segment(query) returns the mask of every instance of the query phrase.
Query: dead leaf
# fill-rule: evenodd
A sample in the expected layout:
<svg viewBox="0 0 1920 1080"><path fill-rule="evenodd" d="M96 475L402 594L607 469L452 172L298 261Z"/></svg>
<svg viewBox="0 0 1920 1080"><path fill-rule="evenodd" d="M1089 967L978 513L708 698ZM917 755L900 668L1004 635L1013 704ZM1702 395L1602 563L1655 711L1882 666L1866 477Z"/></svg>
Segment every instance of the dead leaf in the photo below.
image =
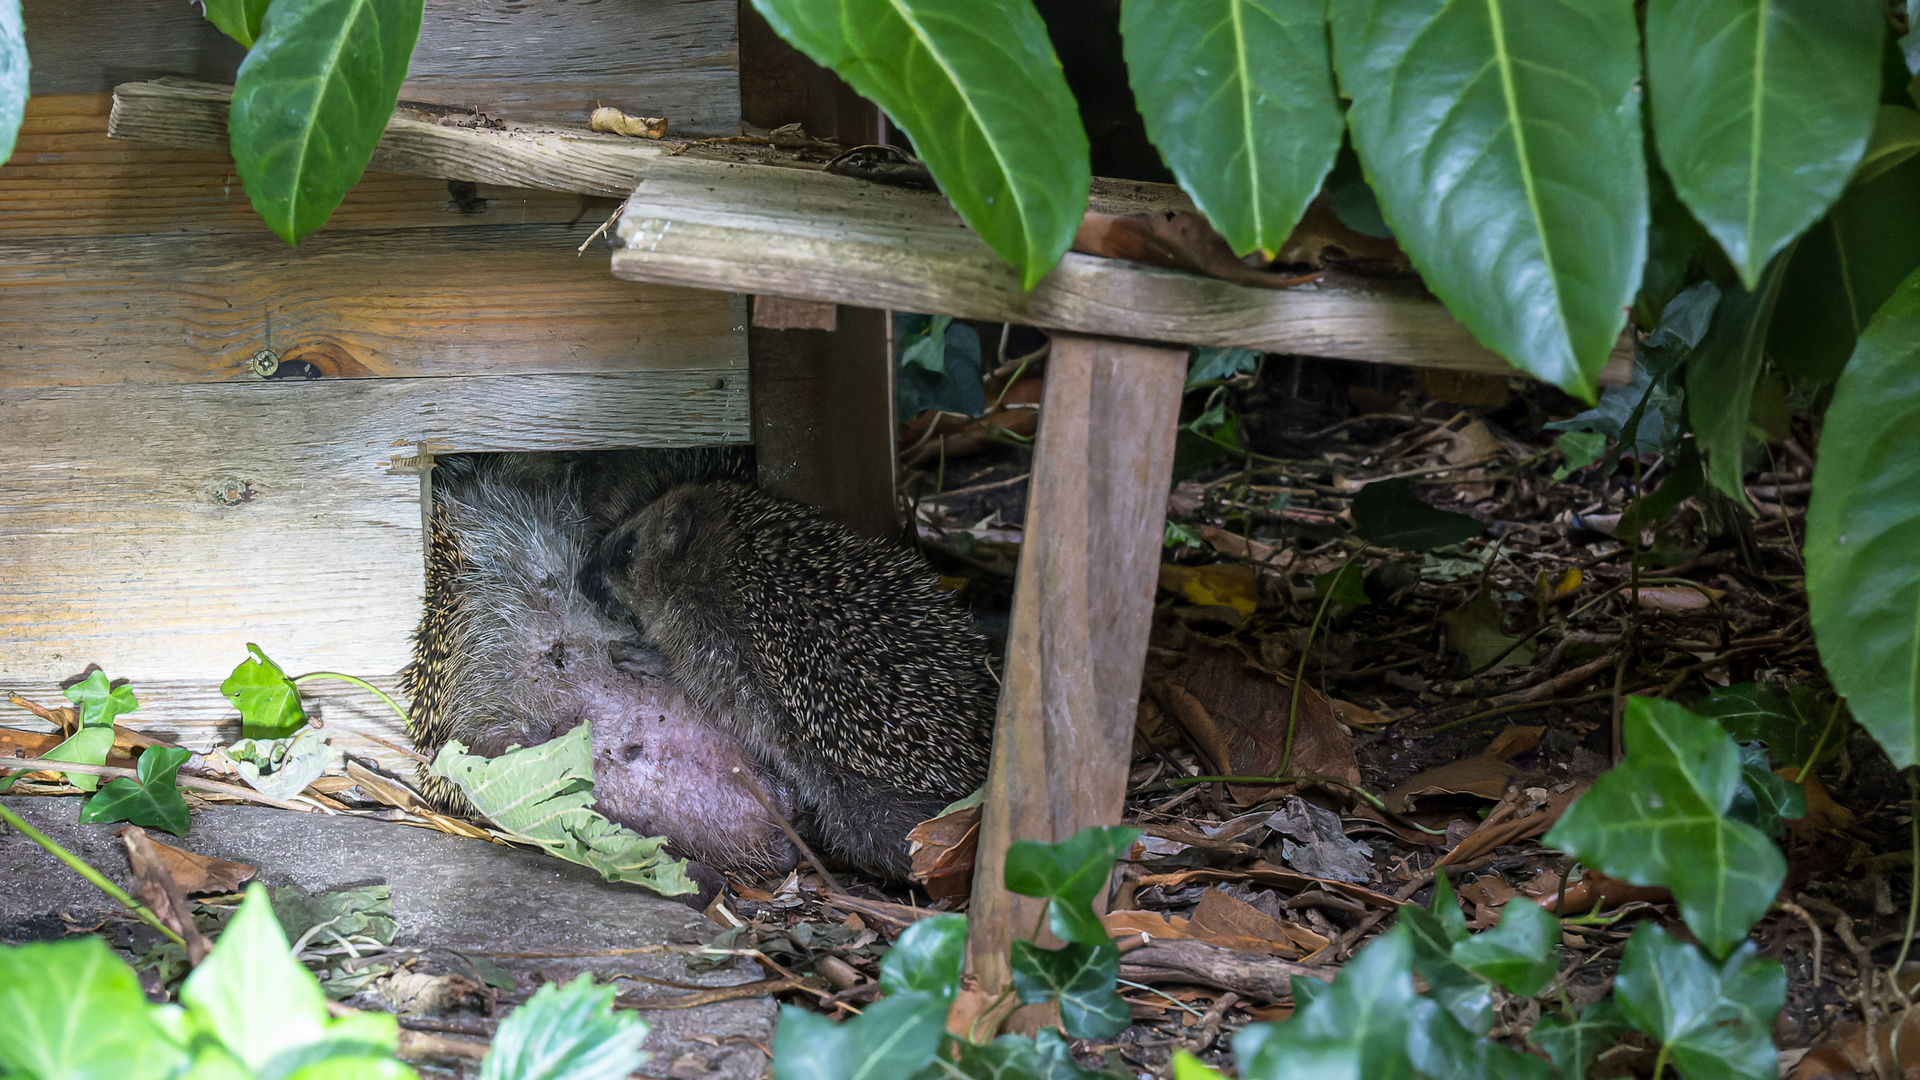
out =
<svg viewBox="0 0 1920 1080"><path fill-rule="evenodd" d="M980 811L977 805L921 823L908 834L912 864L911 879L925 887L934 900L965 897L970 894L977 847Z"/></svg>
<svg viewBox="0 0 1920 1080"><path fill-rule="evenodd" d="M1109 912L1101 916L1110 936L1123 937L1134 934L1143 934L1150 940L1186 938L1189 920L1181 916L1146 910L1122 910Z"/></svg>
<svg viewBox="0 0 1920 1080"><path fill-rule="evenodd" d="M1725 596L1724 591L1707 587L1665 586L1645 586L1638 590L1637 599L1641 607L1653 610L1671 612L1692 611L1706 609Z"/></svg>
<svg viewBox="0 0 1920 1080"><path fill-rule="evenodd" d="M1472 881L1458 886L1455 892L1460 900L1473 906L1468 913L1468 925L1475 930L1484 930L1496 925L1499 920L1499 908L1507 902L1521 894L1498 874L1484 874Z"/></svg>
<svg viewBox="0 0 1920 1080"><path fill-rule="evenodd" d="M150 839L144 829L130 824L116 833L125 847L131 871L135 879L131 893L157 917L184 940L189 962L197 967L211 949L213 943L198 931L182 886L169 871L169 858L158 849L166 847Z"/></svg>
<svg viewBox="0 0 1920 1080"><path fill-rule="evenodd" d="M1506 633L1504 617L1490 587L1483 586L1471 601L1439 616L1445 627L1447 648L1465 657L1470 669L1477 671L1506 653L1493 670L1533 661L1536 649L1532 641L1506 652L1518 640L1518 636Z"/></svg>
<svg viewBox="0 0 1920 1080"><path fill-rule="evenodd" d="M1539 899L1543 909L1558 914L1576 915L1596 911L1606 911L1631 903L1661 904L1672 901L1671 893L1664 888L1634 885L1608 876L1587 867L1580 881L1569 885L1563 892Z"/></svg>
<svg viewBox="0 0 1920 1080"><path fill-rule="evenodd" d="M240 892L242 886L257 875L257 868L248 864L187 851L154 839L149 835L147 839L149 848L188 897L210 895L226 896Z"/></svg>
<svg viewBox="0 0 1920 1080"><path fill-rule="evenodd" d="M1468 862L1503 845L1544 834L1588 786L1584 783L1572 783L1563 791L1551 793L1538 788L1510 790L1495 809L1443 857L1444 863L1455 864ZM1503 812L1502 807L1513 807L1510 815Z"/></svg>
<svg viewBox="0 0 1920 1080"><path fill-rule="evenodd" d="M1371 848L1346 836L1339 814L1291 794L1267 820L1267 825L1282 836L1282 856L1295 869L1312 876L1360 883L1372 880L1375 876Z"/></svg>
<svg viewBox="0 0 1920 1080"><path fill-rule="evenodd" d="M1510 760L1528 752L1536 747L1547 730L1545 726L1522 726L1517 725L1506 728L1490 742L1482 754L1502 760Z"/></svg>
<svg viewBox="0 0 1920 1080"><path fill-rule="evenodd" d="M1800 818L1786 822L1787 829L1796 838L1807 843L1815 843L1822 835L1842 831L1855 821L1855 813L1834 801L1817 772L1810 772L1802 786L1806 801L1806 813ZM1790 781L1797 780L1798 767L1784 767L1775 772Z"/></svg>
<svg viewBox="0 0 1920 1080"><path fill-rule="evenodd" d="M1309 929L1271 916L1248 903L1214 888L1202 895L1186 928L1188 937L1224 947L1253 952L1263 952L1289 959L1305 956L1329 945L1329 940Z"/></svg>
<svg viewBox="0 0 1920 1080"><path fill-rule="evenodd" d="M1183 666L1167 676L1164 684L1169 707L1201 753L1226 775L1259 776L1275 774L1285 754L1292 681L1254 668L1237 651L1202 647ZM1291 772L1318 774L1357 784L1360 778L1350 732L1339 722L1329 701L1309 684L1300 687ZM1235 802L1249 806L1287 792L1289 785L1231 785L1228 790Z"/></svg>
<svg viewBox="0 0 1920 1080"><path fill-rule="evenodd" d="M1319 274L1285 275L1251 267L1242 262L1202 215L1185 210L1161 210L1143 214L1115 215L1090 211L1085 213L1072 243L1074 251L1210 276L1254 287L1287 288L1318 280Z"/></svg>
<svg viewBox="0 0 1920 1080"><path fill-rule="evenodd" d="M1328 198L1322 194L1310 203L1298 224L1281 247L1278 261L1289 264L1336 268L1370 276L1411 273L1410 264L1393 240L1364 234L1347 226L1334 211Z"/></svg>
<svg viewBox="0 0 1920 1080"><path fill-rule="evenodd" d="M1395 910L1406 903L1365 887L1346 882L1317 878L1291 870L1261 859L1246 867L1237 869L1199 868L1142 876L1134 882L1139 889L1155 886L1172 889L1199 882L1239 881L1273 887L1296 893L1315 887L1372 906Z"/></svg>
<svg viewBox="0 0 1920 1080"><path fill-rule="evenodd" d="M602 106L590 111L590 130L595 132L610 133L631 137L658 140L667 133L668 121L663 117L646 117L632 116L614 107Z"/></svg>
<svg viewBox="0 0 1920 1080"><path fill-rule="evenodd" d="M1160 587L1183 596L1189 603L1200 606L1217 606L1230 607L1244 619L1252 615L1257 608L1260 591L1258 572L1255 568L1242 563L1225 562L1193 567L1164 564L1160 567L1159 579Z"/></svg>
<svg viewBox="0 0 1920 1080"><path fill-rule="evenodd" d="M377 998L394 1014L409 1016L444 1014L463 1007L485 1009L491 1006L492 996L484 985L466 976L457 974L429 975L407 970L398 970L376 978L367 984L363 992Z"/></svg>

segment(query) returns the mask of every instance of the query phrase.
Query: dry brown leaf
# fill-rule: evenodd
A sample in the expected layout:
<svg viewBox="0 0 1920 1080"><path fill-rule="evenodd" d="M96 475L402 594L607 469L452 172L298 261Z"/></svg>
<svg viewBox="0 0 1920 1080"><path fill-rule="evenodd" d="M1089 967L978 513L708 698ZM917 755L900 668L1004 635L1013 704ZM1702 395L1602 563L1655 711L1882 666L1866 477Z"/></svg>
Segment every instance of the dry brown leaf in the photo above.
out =
<svg viewBox="0 0 1920 1080"><path fill-rule="evenodd" d="M1672 901L1671 892L1661 887L1638 886L1610 877L1590 868L1586 868L1580 881L1569 885L1564 892L1539 898L1540 905L1549 912L1577 915L1593 911L1606 911L1631 903L1666 903Z"/></svg>
<svg viewBox="0 0 1920 1080"><path fill-rule="evenodd" d="M187 896L206 895L231 895L239 892L242 886L257 875L257 868L248 864L187 851L154 839L149 834L146 839L150 851Z"/></svg>
<svg viewBox="0 0 1920 1080"><path fill-rule="evenodd" d="M1503 845L1544 834L1588 786L1584 783L1574 783L1562 792L1548 795L1543 805L1508 816L1500 816L1498 806L1467 836L1444 856L1444 861L1451 864L1468 862ZM1515 805L1529 794L1525 791L1513 791L1505 798L1515 800Z"/></svg>
<svg viewBox="0 0 1920 1080"><path fill-rule="evenodd" d="M1191 738L1196 749L1225 775L1248 776L1274 775L1285 756L1292 682L1259 669L1234 650L1202 647L1164 681L1169 708ZM1290 772L1328 776L1358 785L1360 777L1349 730L1341 724L1330 701L1309 685L1301 685ZM1242 805L1253 805L1289 791L1293 785L1229 785L1230 795Z"/></svg>
<svg viewBox="0 0 1920 1080"><path fill-rule="evenodd" d="M977 847L980 811L976 805L924 822L912 829L908 836L912 864L911 879L923 886L934 900L965 897L970 894Z"/></svg>
<svg viewBox="0 0 1920 1080"><path fill-rule="evenodd" d="M1196 567L1163 564L1160 568L1159 584L1162 589L1182 595L1189 603L1200 606L1230 607L1243 618L1251 616L1257 608L1260 591L1258 572L1255 568L1242 563L1217 563Z"/></svg>
<svg viewBox="0 0 1920 1080"><path fill-rule="evenodd" d="M1283 889L1295 893L1316 887L1371 906L1397 910L1406 903L1364 887L1346 882L1309 876L1261 859L1247 867L1236 869L1198 868L1143 876L1134 882L1138 888L1161 886L1165 888L1179 888L1193 883L1229 881L1246 882Z"/></svg>
<svg viewBox="0 0 1920 1080"><path fill-rule="evenodd" d="M1496 925L1499 920L1499 910L1506 902L1522 894L1497 874L1484 874L1472 881L1461 885L1456 890L1456 895L1461 901L1473 905L1468 911L1467 923L1473 930L1484 930Z"/></svg>
<svg viewBox="0 0 1920 1080"><path fill-rule="evenodd" d="M668 121L663 117L646 117L632 116L614 107L600 106L590 113L590 131L616 134L635 138L660 139L667 133Z"/></svg>
<svg viewBox="0 0 1920 1080"><path fill-rule="evenodd" d="M1202 895L1186 928L1188 937L1240 951L1264 952L1289 959L1300 958L1331 944L1326 938L1304 927L1275 918L1247 903L1214 888Z"/></svg>
<svg viewBox="0 0 1920 1080"><path fill-rule="evenodd" d="M141 827L128 825L117 832L126 849L129 865L135 880L131 891L156 917L184 940L189 961L196 967L211 950L212 942L199 932L193 921L191 908L180 883L175 880L169 870L170 858L159 850L164 847L151 839Z"/></svg>
<svg viewBox="0 0 1920 1080"><path fill-rule="evenodd" d="M1105 913L1101 918L1110 936L1123 937L1134 934L1143 934L1149 939L1177 939L1186 937L1189 920L1185 917L1146 910L1122 910Z"/></svg>
<svg viewBox="0 0 1920 1080"><path fill-rule="evenodd" d="M1189 211L1164 210L1134 215L1113 215L1090 211L1085 213L1072 243L1074 251L1220 278L1244 285L1267 288L1288 288L1316 280L1320 274L1284 275L1251 267L1242 262L1202 215Z"/></svg>
<svg viewBox="0 0 1920 1080"><path fill-rule="evenodd" d="M1495 802L1504 796L1510 779L1519 771L1503 760L1483 754L1474 757L1425 770L1385 793L1382 798L1388 809L1396 813L1406 813L1414 808L1414 800L1424 796L1441 795L1468 795Z"/></svg>
<svg viewBox="0 0 1920 1080"><path fill-rule="evenodd" d="M1697 588L1682 586L1645 586L1638 590L1637 599L1640 606L1652 610L1670 612L1694 611L1706 609L1726 595L1723 590L1706 587Z"/></svg>
<svg viewBox="0 0 1920 1080"><path fill-rule="evenodd" d="M1801 818L1785 822L1789 832L1802 841L1810 843L1817 841L1821 835L1840 831L1854 823L1855 814L1832 798L1817 772L1811 772L1802 785L1806 800L1806 812ZM1786 767L1775 771L1790 781L1795 781L1799 771L1797 767Z"/></svg>

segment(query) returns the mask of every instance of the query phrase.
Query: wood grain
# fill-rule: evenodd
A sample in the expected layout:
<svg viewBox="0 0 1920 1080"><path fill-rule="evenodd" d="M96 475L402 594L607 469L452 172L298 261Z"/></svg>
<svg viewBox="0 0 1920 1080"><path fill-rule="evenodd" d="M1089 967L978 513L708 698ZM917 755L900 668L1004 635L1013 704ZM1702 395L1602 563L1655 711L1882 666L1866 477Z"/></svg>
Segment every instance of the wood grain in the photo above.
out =
<svg viewBox="0 0 1920 1080"><path fill-rule="evenodd" d="M614 105L630 113L668 117L675 134L700 135L734 134L739 120L735 0L429 0L402 99L470 107L527 121L581 121L596 104ZM33 95L102 92L129 80L179 76L230 84L245 51L207 24L197 5L178 0L25 0L24 13Z"/></svg>
<svg viewBox="0 0 1920 1080"><path fill-rule="evenodd" d="M592 224L319 233L293 249L267 234L106 237L0 242L0 387L253 380L246 363L254 351L268 347L325 375L346 377L688 369L745 375L746 314L744 297L684 288L634 285L609 277L603 255L574 253Z"/></svg>
<svg viewBox="0 0 1920 1080"><path fill-rule="evenodd" d="M887 187L820 172L671 157L649 167L617 227L624 247L613 255L613 273L624 278L1019 323L1073 332L1199 345L1242 346L1269 351L1512 375L1516 370L1480 344L1416 283L1346 277L1288 290L1261 289L1072 252L1031 292L1022 291L1017 273L970 232L938 193Z"/></svg>
<svg viewBox="0 0 1920 1080"><path fill-rule="evenodd" d="M362 675L396 673L407 659L423 581L419 455L423 452L582 449L747 442L749 435L746 381L731 367L603 374L17 389L0 391L0 642L0 687L52 685L98 662L115 678L220 680L254 640L292 670L331 669Z"/></svg>
<svg viewBox="0 0 1920 1080"><path fill-rule="evenodd" d="M1008 951L1014 938L1031 932L1044 901L1012 895L1003 886L1006 849L1017 840L1059 841L1086 827L1120 822L1140 683L1145 658L1186 351L1057 334L1049 364L992 757L983 808L970 912L969 966L990 998L1009 984Z"/></svg>

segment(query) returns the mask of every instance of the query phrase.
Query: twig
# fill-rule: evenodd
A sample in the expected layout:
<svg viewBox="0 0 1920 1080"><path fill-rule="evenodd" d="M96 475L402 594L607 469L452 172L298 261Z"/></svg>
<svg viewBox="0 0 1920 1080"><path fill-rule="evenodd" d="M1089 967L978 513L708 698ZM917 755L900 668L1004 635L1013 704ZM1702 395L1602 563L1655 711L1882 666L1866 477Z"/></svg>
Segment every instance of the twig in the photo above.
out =
<svg viewBox="0 0 1920 1080"><path fill-rule="evenodd" d="M1823 934L1817 921L1804 907L1789 901L1780 901L1775 906L1800 918L1807 924L1813 937L1811 987L1817 992L1821 979L1823 955Z"/></svg>
<svg viewBox="0 0 1920 1080"><path fill-rule="evenodd" d="M5 805L0 803L0 819L45 850L119 903L137 917L175 943L185 948L186 944L181 935L166 925L148 908L93 867L38 830Z"/></svg>
<svg viewBox="0 0 1920 1080"><path fill-rule="evenodd" d="M753 776L737 766L731 769L732 774L741 780L751 793L814 869L822 878L830 893L839 893L843 891L838 882L793 827L784 814L777 809Z"/></svg>
<svg viewBox="0 0 1920 1080"><path fill-rule="evenodd" d="M934 497L938 499L948 499L959 496L973 494L1016 484L1031 478L1031 472L1026 472L1006 479L940 492Z"/></svg>
<svg viewBox="0 0 1920 1080"><path fill-rule="evenodd" d="M583 256L586 248L607 231L621 217L625 210L624 202L620 207L579 246L576 252L577 256Z"/></svg>
<svg viewBox="0 0 1920 1080"><path fill-rule="evenodd" d="M176 783L179 787L223 795L240 800L302 812L335 813L317 804L306 804L277 799L247 788L177 774ZM0 768L24 772L50 771L139 780L136 769L75 763L43 758L0 758Z"/></svg>

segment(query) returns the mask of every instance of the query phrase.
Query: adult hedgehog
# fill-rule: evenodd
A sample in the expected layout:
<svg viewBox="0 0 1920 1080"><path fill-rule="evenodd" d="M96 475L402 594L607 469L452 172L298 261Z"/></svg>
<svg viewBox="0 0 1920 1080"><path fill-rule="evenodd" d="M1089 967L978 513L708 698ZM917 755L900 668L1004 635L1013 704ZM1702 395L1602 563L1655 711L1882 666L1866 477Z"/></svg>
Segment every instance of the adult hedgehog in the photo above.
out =
<svg viewBox="0 0 1920 1080"><path fill-rule="evenodd" d="M827 850L874 874L904 879L910 867L905 837L914 825L978 787L986 776L997 692L985 638L969 614L940 592L926 564L893 544L863 538L799 505L772 498L738 482L681 485L660 496L607 536L597 571L613 599L664 658L667 670L687 696L726 725L753 756L784 780Z"/></svg>

